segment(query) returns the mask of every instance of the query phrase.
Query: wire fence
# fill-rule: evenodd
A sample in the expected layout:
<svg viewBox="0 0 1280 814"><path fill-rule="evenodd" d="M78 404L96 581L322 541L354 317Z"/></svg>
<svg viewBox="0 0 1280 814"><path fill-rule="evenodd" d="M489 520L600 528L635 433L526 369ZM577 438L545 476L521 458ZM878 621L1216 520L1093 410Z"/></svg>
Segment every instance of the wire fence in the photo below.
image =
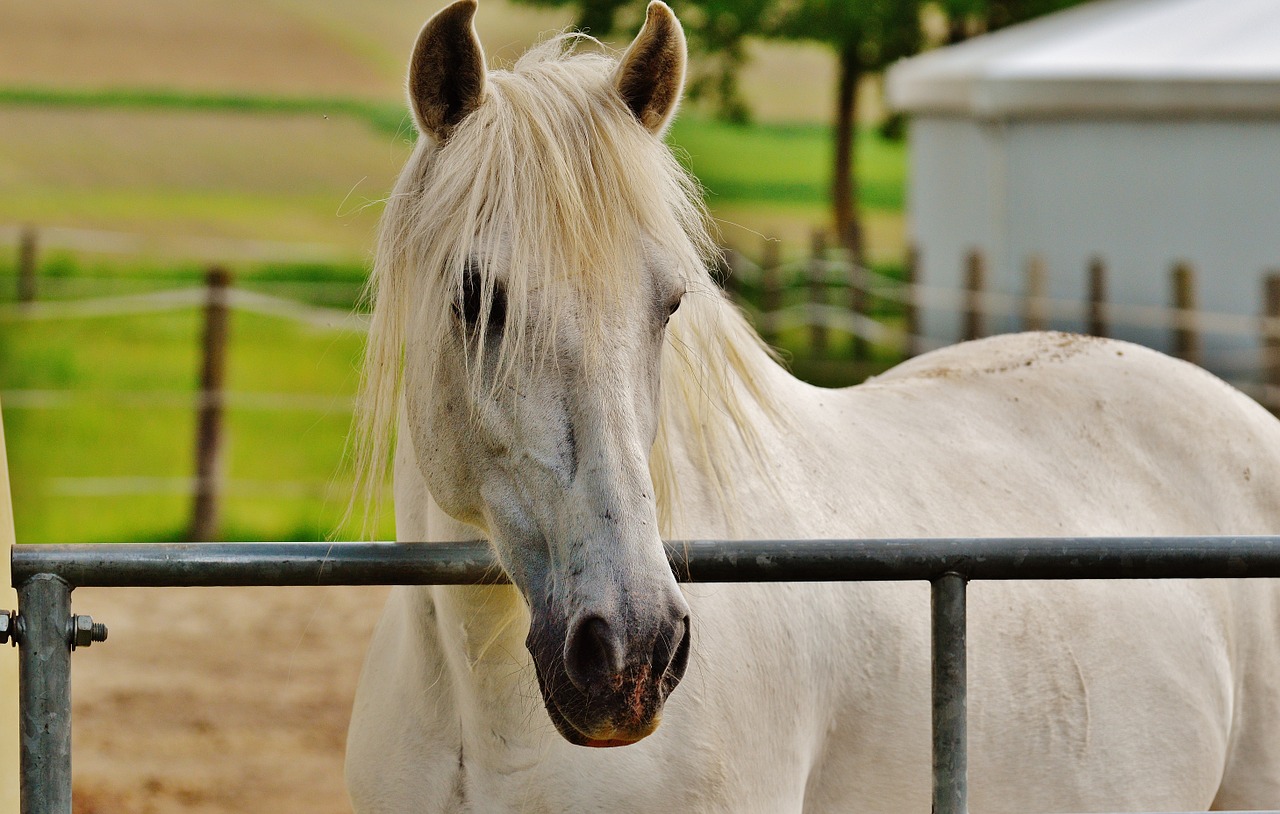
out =
<svg viewBox="0 0 1280 814"><path fill-rule="evenodd" d="M34 254L37 248L133 257L154 256L176 256L203 263L282 262L310 262L325 263L349 260L360 253L332 245L312 242L286 241L171 234L167 233L143 234L106 230L51 226L42 226L38 229L28 224L0 224L0 247L10 247Z"/></svg>
<svg viewBox="0 0 1280 814"><path fill-rule="evenodd" d="M1027 264L1025 291L1017 293L989 289L984 259L976 252L965 259L962 288L950 288L918 282L912 257L900 268L870 269L852 261L850 254L818 233L805 255L782 260L782 244L766 240L759 259L728 249L721 282L770 343L797 336L809 355L865 358L874 350L893 361L951 343L921 331L919 313L925 309L957 315L962 339L980 338L996 320L1032 329L1065 324L1102 336L1134 328L1167 333L1176 355L1210 367L1272 410L1280 409L1280 273L1265 276L1263 307L1257 315L1217 312L1196 308L1195 271L1182 263L1170 270L1171 305L1107 302L1105 266L1097 259L1089 265L1085 298L1067 299L1044 295L1044 265L1034 258ZM71 410L88 405L193 411L197 416L196 473L193 477L60 477L48 479L47 492L61 496L174 494L194 496L192 539L216 539L221 498L225 495L335 495L333 479L264 481L227 479L220 468L226 410L350 415L351 395L230 391L224 386L228 312L234 311L283 319L316 331L359 335L368 332L368 315L353 309L361 287L358 281L258 280L234 288L221 268L209 269L204 285L191 285L189 276L177 287L97 297L41 299L46 280L35 280L37 244L136 251L138 239L113 233L49 229L39 234L0 226L0 242L18 245L17 301L0 303L0 326L173 313L198 309L205 315L199 357L203 385L194 391L7 389L0 392L0 402L9 410ZM334 257L336 252L310 251L296 244L223 241L208 246L238 258L270 259ZM1203 351L1206 333L1244 340L1238 347ZM303 301L317 297L344 302L343 308Z"/></svg>
<svg viewBox="0 0 1280 814"><path fill-rule="evenodd" d="M7 412L118 408L141 411L139 421L156 422L155 411L182 410L195 415L195 473L190 476L157 476L144 473L118 476L52 476L41 480L43 494L59 498L180 496L192 499L189 538L199 540L219 539L224 497L319 499L327 504L344 503L352 491L352 484L337 481L327 472L319 472L314 479L248 479L227 477L224 468L227 411L245 411L349 416L354 406L350 393L242 392L226 388L227 349L230 335L229 315L232 311L281 319L320 333L361 335L368 331L368 315L346 307L330 307L230 285L230 276L220 266L206 269L204 285L185 285L137 293L70 299L41 300L38 296L43 286L32 283L18 285L19 300L0 304L0 328L19 331L26 325L196 312L202 316L197 357L200 385L196 390L159 390L10 388L0 391L0 402ZM342 286L351 303L357 298L361 285L320 281L287 281L287 290L327 293ZM33 263L24 249L20 262Z"/></svg>
<svg viewBox="0 0 1280 814"><path fill-rule="evenodd" d="M919 282L914 252L895 276L857 264L843 248L832 249L823 237L814 237L808 256L782 260L779 243L767 240L757 261L736 250L727 250L723 284L769 342L777 342L785 333L803 329L809 349L820 354L831 348L833 332L851 336L853 358L865 357L872 344L904 359L957 341L982 338L996 322L1032 331L1061 326L1098 336L1131 336L1137 331L1166 338L1162 349L1215 372L1274 411L1280 408L1280 271L1260 273L1259 311L1253 314L1213 311L1197 307L1196 270L1183 262L1169 268L1169 305L1107 301L1107 267L1096 257L1087 266L1085 296L1074 300L1045 295L1045 265L1033 256L1026 265L1024 290L1016 293L989 288L985 260L977 251L965 258L961 287L950 288ZM920 313L925 310L954 316L959 329L956 336L929 335L921 329ZM1210 351L1206 336L1216 339Z"/></svg>

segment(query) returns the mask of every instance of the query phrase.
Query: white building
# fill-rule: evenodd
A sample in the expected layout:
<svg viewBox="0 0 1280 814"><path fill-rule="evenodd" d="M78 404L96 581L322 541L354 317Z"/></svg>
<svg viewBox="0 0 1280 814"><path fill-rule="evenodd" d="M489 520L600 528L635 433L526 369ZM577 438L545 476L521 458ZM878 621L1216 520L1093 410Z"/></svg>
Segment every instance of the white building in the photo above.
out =
<svg viewBox="0 0 1280 814"><path fill-rule="evenodd" d="M1199 309L1251 317L1260 314L1264 273L1280 271L1280 0L1102 0L900 62L888 74L888 100L911 117L909 209L924 287L960 288L965 257L973 248L985 255L988 290L1021 296L1027 289L1026 263L1035 255L1043 259L1048 298L1081 302L1086 296L1088 264L1097 255L1107 266L1107 300L1121 306L1168 306L1171 264L1185 260L1195 268ZM1257 336L1226 336L1205 331L1204 364L1231 378L1257 367ZM935 345L960 339L958 310L926 292L921 309L921 333ZM1142 317L1139 309L1117 307L1111 334L1169 350L1169 331L1149 312L1146 329L1118 325L1125 313ZM1020 329L1021 318L1011 313L986 320L988 333ZM1081 317L1060 305L1050 326L1081 331ZM1248 318L1218 323L1249 328Z"/></svg>

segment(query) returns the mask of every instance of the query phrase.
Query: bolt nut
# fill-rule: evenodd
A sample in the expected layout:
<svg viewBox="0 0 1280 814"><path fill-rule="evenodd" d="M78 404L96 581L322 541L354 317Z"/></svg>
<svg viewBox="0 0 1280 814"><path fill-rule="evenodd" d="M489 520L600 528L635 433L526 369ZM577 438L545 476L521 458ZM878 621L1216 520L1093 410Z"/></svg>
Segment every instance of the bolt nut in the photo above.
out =
<svg viewBox="0 0 1280 814"><path fill-rule="evenodd" d="M91 617L86 615L75 615L72 619L72 643L73 649L77 647L88 647L94 642L106 641L107 635L106 625L94 623Z"/></svg>
<svg viewBox="0 0 1280 814"><path fill-rule="evenodd" d="M14 618L10 611L6 610L0 610L0 644L8 643L12 641L16 644L16 638L14 635Z"/></svg>

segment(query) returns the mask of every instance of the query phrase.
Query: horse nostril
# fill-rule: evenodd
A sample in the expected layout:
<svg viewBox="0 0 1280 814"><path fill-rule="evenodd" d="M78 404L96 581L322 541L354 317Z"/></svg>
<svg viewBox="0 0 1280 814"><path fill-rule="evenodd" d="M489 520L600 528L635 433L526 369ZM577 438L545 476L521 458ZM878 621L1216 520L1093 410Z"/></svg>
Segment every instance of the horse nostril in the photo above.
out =
<svg viewBox="0 0 1280 814"><path fill-rule="evenodd" d="M585 692L593 680L605 676L615 676L621 674L623 667L623 648L610 625L600 616L588 616L578 621L571 629L565 646L565 665L567 674L573 684Z"/></svg>
<svg viewBox="0 0 1280 814"><path fill-rule="evenodd" d="M676 623L668 634L659 636L655 645L653 663L655 668L663 668L659 674L674 682L679 681L687 667L690 645L690 621L687 615Z"/></svg>

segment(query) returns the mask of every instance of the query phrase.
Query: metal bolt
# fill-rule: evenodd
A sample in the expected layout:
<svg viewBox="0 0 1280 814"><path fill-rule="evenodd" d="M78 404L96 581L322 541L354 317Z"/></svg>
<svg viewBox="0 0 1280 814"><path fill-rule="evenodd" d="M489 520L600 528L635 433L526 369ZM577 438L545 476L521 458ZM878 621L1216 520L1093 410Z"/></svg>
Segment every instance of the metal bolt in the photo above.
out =
<svg viewBox="0 0 1280 814"><path fill-rule="evenodd" d="M74 615L72 619L72 649L79 647L88 647L94 642L101 642L107 640L107 630L105 624L94 623L91 617L86 615Z"/></svg>
<svg viewBox="0 0 1280 814"><path fill-rule="evenodd" d="M0 610L0 644L8 643L17 644L15 630L16 613L6 610Z"/></svg>

